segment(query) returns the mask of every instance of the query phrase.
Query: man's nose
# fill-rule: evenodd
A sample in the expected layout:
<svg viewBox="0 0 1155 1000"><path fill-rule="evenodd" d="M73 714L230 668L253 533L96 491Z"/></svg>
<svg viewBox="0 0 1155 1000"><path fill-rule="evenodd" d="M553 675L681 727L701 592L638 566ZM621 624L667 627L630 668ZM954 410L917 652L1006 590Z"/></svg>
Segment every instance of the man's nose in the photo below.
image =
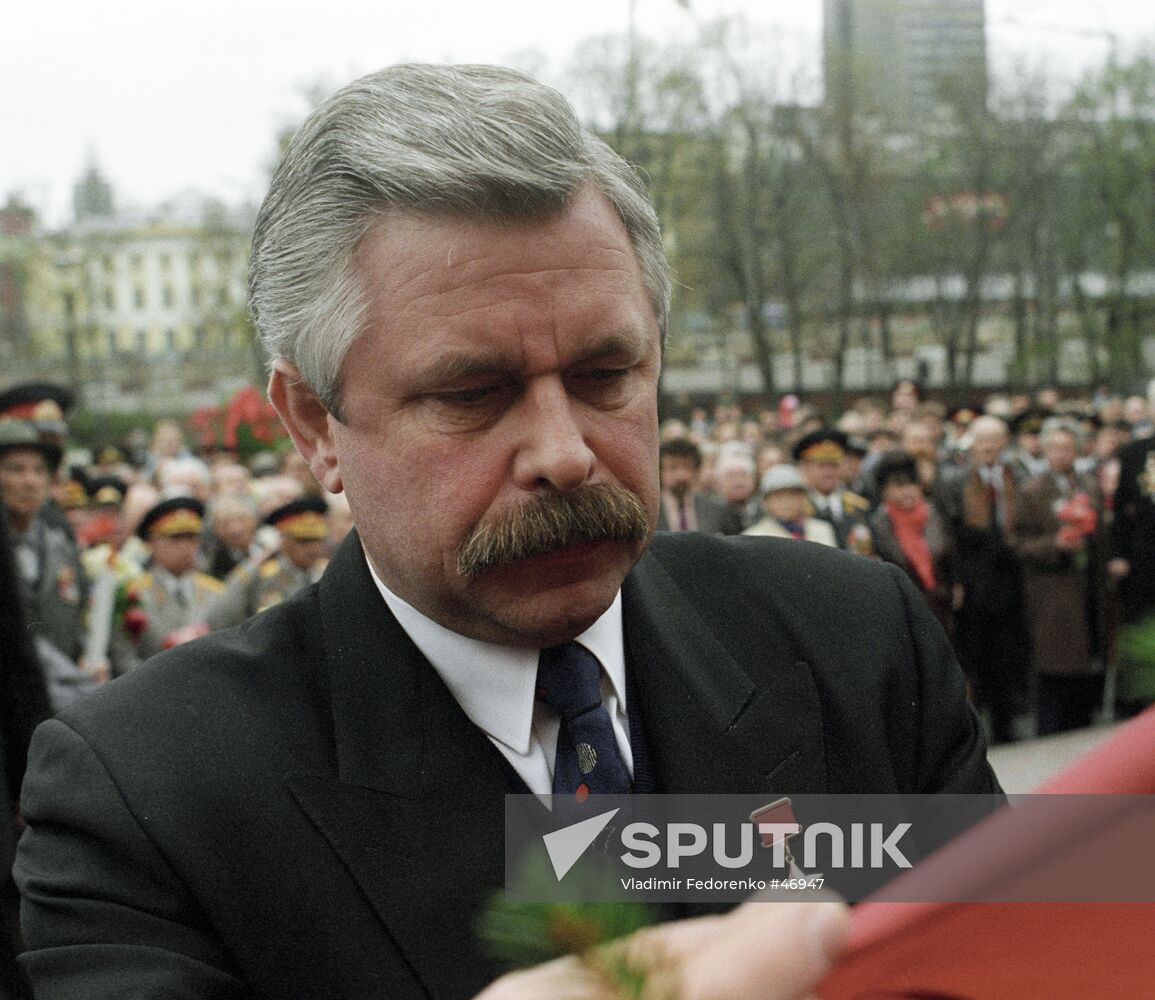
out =
<svg viewBox="0 0 1155 1000"><path fill-rule="evenodd" d="M596 456L586 441L581 416L581 403L569 396L561 379L534 380L528 388L519 410L519 445L514 467L514 478L516 487L529 491L547 488L562 492L572 491L589 480L596 464Z"/></svg>

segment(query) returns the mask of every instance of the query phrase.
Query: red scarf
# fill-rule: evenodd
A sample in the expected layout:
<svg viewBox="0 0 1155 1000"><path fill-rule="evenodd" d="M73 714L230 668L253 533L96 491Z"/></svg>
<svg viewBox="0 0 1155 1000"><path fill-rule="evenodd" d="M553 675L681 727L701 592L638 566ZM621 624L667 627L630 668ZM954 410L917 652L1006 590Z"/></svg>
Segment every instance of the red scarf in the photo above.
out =
<svg viewBox="0 0 1155 1000"><path fill-rule="evenodd" d="M929 593L935 591L937 584L933 567L933 558L924 532L929 518L929 507L921 497L914 506L906 510L888 501L885 505L886 511L894 530L895 536L900 548L915 572L924 590Z"/></svg>

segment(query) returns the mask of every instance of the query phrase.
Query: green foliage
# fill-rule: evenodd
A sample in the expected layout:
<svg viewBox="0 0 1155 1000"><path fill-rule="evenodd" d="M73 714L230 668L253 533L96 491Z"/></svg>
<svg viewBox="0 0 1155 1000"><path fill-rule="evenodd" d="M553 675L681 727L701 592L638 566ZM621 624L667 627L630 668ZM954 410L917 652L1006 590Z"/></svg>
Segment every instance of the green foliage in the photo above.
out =
<svg viewBox="0 0 1155 1000"><path fill-rule="evenodd" d="M1121 695L1129 700L1155 700L1155 615L1151 615L1140 622L1123 630L1119 640L1119 652L1125 666L1120 679Z"/></svg>
<svg viewBox="0 0 1155 1000"><path fill-rule="evenodd" d="M587 118L648 175L678 279L672 316L675 335L689 316L709 316L718 332L743 326L768 386L796 381L810 355L838 358L851 346L873 347L892 357L887 314L903 313L908 327L916 320L947 353L949 380L962 387L972 383L976 355L1009 331L991 324L992 313L1010 312L1015 377L1033 385L1056 382L1063 338L1083 337L1091 376L1107 375L1118 387L1135 380L1142 337L1150 331L1151 305L1126 287L1128 276L1155 267L1155 64L1149 53L1107 63L1090 74L1070 100L1060 103L1044 75L1022 73L995 79L988 88L962 76L941 80L934 114L895 121L871 108L869 79L843 99L816 106L805 86L784 76L777 40L735 18L701 25L695 43L660 48L641 39L604 38L587 41L578 51L565 90L576 95ZM794 354L794 372L774 371L771 358L784 350ZM1078 284L1088 272L1108 276L1109 291ZM767 305L787 319L783 325L762 322ZM992 298L992 279L1003 280L998 302Z"/></svg>
<svg viewBox="0 0 1155 1000"><path fill-rule="evenodd" d="M624 900L595 903L551 902L513 902L504 893L496 893L480 920L476 931L489 954L513 968L527 967L568 955L587 956L597 949L658 921L662 915L656 907ZM513 880L521 891L517 895L546 899L560 891L548 861L541 853L524 858ZM602 879L602 873L595 866L584 871L574 870L566 876L567 880L579 878L586 882ZM619 985L628 981L628 970L623 966L607 970ZM603 880L602 889L617 885L611 874Z"/></svg>
<svg viewBox="0 0 1155 1000"><path fill-rule="evenodd" d="M69 444L76 447L94 449L104 445L114 445L119 447L133 429L143 429L150 434L157 423L163 419L183 420L184 414L161 415L139 412L96 412L88 410L79 410L69 415Z"/></svg>

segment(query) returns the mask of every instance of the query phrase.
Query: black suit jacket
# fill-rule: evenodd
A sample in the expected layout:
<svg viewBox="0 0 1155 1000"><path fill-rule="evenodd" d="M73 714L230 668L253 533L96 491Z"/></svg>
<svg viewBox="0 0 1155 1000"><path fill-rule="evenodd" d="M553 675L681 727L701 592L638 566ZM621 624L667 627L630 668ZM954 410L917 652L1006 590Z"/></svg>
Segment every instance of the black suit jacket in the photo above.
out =
<svg viewBox="0 0 1155 1000"><path fill-rule="evenodd" d="M322 581L236 629L167 652L39 729L25 791L26 833L16 868L25 896L26 964L43 998L199 997L465 997L498 972L476 945L473 919L503 877L503 797L509 781L499 753L471 723L379 598L354 535L336 555ZM628 669L658 791L743 793L985 791L993 786L982 743L945 639L902 573L878 563L794 542L681 534L657 536L622 588Z"/></svg>

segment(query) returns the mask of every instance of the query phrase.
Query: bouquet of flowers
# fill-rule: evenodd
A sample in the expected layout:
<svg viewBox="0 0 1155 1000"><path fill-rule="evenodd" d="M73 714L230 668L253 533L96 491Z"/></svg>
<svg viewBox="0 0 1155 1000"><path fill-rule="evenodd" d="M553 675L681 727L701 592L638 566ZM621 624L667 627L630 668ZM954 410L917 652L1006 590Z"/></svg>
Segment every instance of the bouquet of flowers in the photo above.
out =
<svg viewBox="0 0 1155 1000"><path fill-rule="evenodd" d="M138 643L149 623L148 615L141 605L140 594L135 582L122 582L117 588L113 611L114 617L133 641Z"/></svg>
<svg viewBox="0 0 1155 1000"><path fill-rule="evenodd" d="M240 388L221 407L203 407L196 410L188 417L198 443L203 447L219 447L235 452L244 460L261 450L274 450L288 438L274 409L257 388L248 384Z"/></svg>
<svg viewBox="0 0 1155 1000"><path fill-rule="evenodd" d="M1057 510L1057 515L1061 523L1058 533L1058 539L1062 542L1069 544L1081 543L1095 532L1098 521L1097 513L1088 495L1082 491L1068 498Z"/></svg>

